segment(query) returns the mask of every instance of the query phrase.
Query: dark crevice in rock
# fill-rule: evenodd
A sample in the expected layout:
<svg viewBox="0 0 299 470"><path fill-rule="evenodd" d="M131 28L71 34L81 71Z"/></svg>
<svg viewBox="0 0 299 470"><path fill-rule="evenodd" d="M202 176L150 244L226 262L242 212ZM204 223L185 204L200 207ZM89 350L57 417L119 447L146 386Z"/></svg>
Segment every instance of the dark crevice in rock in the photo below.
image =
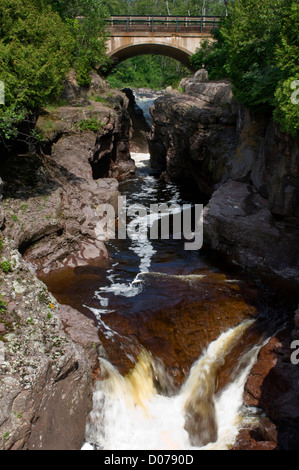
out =
<svg viewBox="0 0 299 470"><path fill-rule="evenodd" d="M57 383L64 380L70 375L74 372L78 370L79 368L79 364L77 361L73 364L72 364L70 368L62 373L56 378L54 382Z"/></svg>
<svg viewBox="0 0 299 470"><path fill-rule="evenodd" d="M47 140L42 142L41 145L41 150L45 156L51 157L52 153L53 146L63 137L64 133L62 132L58 132L51 140Z"/></svg>
<svg viewBox="0 0 299 470"><path fill-rule="evenodd" d="M110 134L105 134L99 138L96 144L97 150L89 161L92 169L92 175L94 180L102 178L108 178L112 162L115 162L116 158L116 151L114 139L114 136Z"/></svg>
<svg viewBox="0 0 299 470"><path fill-rule="evenodd" d="M19 244L18 250L22 257L25 257L26 253L35 245L44 240L48 237L50 236L58 238L62 237L64 233L64 229L62 228L55 231L50 234L48 233L36 239L34 237L30 240L21 242L20 246Z"/></svg>

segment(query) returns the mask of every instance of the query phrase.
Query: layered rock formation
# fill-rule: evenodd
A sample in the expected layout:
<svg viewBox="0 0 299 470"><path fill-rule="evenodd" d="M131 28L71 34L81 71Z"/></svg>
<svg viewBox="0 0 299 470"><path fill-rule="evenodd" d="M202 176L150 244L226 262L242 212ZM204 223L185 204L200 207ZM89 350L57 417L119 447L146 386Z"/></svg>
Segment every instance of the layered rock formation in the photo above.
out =
<svg viewBox="0 0 299 470"><path fill-rule="evenodd" d="M107 266L108 254L104 243L108 236L100 223L103 216L97 209L99 205L109 203L117 209L118 181L134 173L136 167L130 157L129 146L131 123L127 110L128 101L124 94L106 90L105 95L89 96L99 92L99 84L93 80L91 89L81 97L75 83L68 84L67 91L73 101L55 109L46 108L37 121L36 134L42 138L40 152L12 156L1 164L1 200L4 185L5 200L0 202L0 269L1 273L0 322L0 449L44 449L78 450L84 439L86 418L92 407L93 374L96 368L101 345L94 322L68 306L59 305L37 277L62 268L74 268L87 265Z"/></svg>
<svg viewBox="0 0 299 470"><path fill-rule="evenodd" d="M299 270L299 255L298 240L299 232L298 227L288 221L280 220L274 217L270 210L269 201L261 196L257 190L252 184L229 180L215 191L204 211L204 240L213 249L228 254L234 262L243 267L250 268L264 276L275 278L288 282L297 283Z"/></svg>
<svg viewBox="0 0 299 470"><path fill-rule="evenodd" d="M118 181L128 177L135 172L135 162L130 158L129 143L131 122L127 112L128 101L123 94L117 92L114 96L102 97L102 102L90 101L74 106L63 106L51 111L45 110L37 121L36 129L43 137L42 158L35 154L11 157L2 171L7 178L6 191L6 233L15 240L16 246L24 256L35 268L38 274L45 274L55 269L80 266L106 259L108 255L104 245L105 237L99 234L102 215L97 213L98 204L111 204L117 212ZM12 171L17 171L16 179L9 179Z"/></svg>
<svg viewBox="0 0 299 470"><path fill-rule="evenodd" d="M172 93L158 99L152 111L154 123L149 142L153 170L171 180L196 182L198 193L194 195L197 201L200 193L212 198L205 210L204 221L204 240L207 245L232 257L234 262L243 267L253 268L289 281L298 282L299 266L298 226L299 186L299 141L281 133L270 117L262 115L256 116L234 101L230 83L222 82L202 82L195 79L184 79L181 84L185 93Z"/></svg>
<svg viewBox="0 0 299 470"><path fill-rule="evenodd" d="M234 450L297 450L299 445L299 384L299 367L289 359L294 351L291 347L290 339L291 335L291 327L286 327L270 338L269 342L261 349L256 363L253 367L245 386L244 397L244 405L258 411L261 417L257 426L250 426L246 429L241 430L237 438Z"/></svg>
<svg viewBox="0 0 299 470"><path fill-rule="evenodd" d="M149 142L152 167L157 173L165 172L165 176L173 180L195 180L200 190L205 193L211 195L216 184L227 174L231 154L237 143L237 135L236 128L237 116L233 114L221 98L217 102L213 103L213 96L217 96L222 88L225 96L231 92L230 86L225 84L221 87L217 84L211 91L208 84L201 83L202 87L208 92L198 97L186 94L169 94L156 100L152 113L154 122Z"/></svg>

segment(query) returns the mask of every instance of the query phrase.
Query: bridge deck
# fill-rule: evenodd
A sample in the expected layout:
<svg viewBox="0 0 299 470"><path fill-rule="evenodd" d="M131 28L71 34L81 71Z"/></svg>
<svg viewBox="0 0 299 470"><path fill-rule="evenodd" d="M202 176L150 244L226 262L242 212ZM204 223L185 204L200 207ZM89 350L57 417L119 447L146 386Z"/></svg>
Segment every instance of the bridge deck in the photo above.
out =
<svg viewBox="0 0 299 470"><path fill-rule="evenodd" d="M126 33L144 33L146 32L166 34L172 34L176 33L183 34L188 34L192 33L201 34L210 34L218 25L220 21L220 17L186 17L180 16L176 17L164 16L113 16L107 20L106 19L107 26L112 36L117 36Z"/></svg>

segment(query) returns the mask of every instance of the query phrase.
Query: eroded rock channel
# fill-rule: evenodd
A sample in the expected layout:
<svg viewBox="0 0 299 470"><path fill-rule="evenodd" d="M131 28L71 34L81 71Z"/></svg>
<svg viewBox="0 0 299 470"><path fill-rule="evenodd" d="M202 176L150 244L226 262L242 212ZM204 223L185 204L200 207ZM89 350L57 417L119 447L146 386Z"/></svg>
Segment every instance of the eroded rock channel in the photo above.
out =
<svg viewBox="0 0 299 470"><path fill-rule="evenodd" d="M184 93L172 92L157 98L145 90L136 94L139 106L148 108L151 101L152 126L139 121L129 104L133 94L108 90L94 77L91 89L85 96L71 82L67 89L69 105L43 111L37 122L37 129L44 134L40 153L14 154L1 168L4 191L1 240L2 280L1 287L0 332L5 354L1 367L0 402L0 446L4 449L80 449L84 443L87 448L106 449L294 448L298 443L298 421L292 411L297 405L297 368L290 363L290 340L296 336L293 317L297 305L298 255L296 242L298 238L295 161L298 157L298 145L275 132L273 124L256 120L234 102L229 84L204 84L184 80ZM198 251L185 251L183 239L99 239L100 217L96 209L99 204L111 204L117 212L119 196L126 197L127 206L162 203L178 205L204 203L204 247ZM285 158L284 171L280 165L277 172L268 166L270 140L280 139L277 161Z"/></svg>

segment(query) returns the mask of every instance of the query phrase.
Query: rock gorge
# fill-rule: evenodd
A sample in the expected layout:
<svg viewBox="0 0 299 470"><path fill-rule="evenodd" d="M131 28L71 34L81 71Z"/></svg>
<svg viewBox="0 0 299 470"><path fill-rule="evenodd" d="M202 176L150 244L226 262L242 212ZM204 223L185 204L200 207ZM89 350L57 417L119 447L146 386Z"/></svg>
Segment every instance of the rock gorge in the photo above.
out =
<svg viewBox="0 0 299 470"><path fill-rule="evenodd" d="M0 369L0 449L65 449L79 449L84 439L86 417L92 409L93 378L97 373L98 357L105 354L94 322L69 306L59 304L39 278L62 269L79 269L89 266L107 266L109 256L104 241L98 241L99 218L95 210L99 203L109 203L116 207L119 193L118 183L134 175L135 165L129 154L132 123L129 113L129 100L124 93L107 89L105 84L97 75L93 75L90 90L83 90L77 86L74 76L70 75L65 88L63 106L45 109L37 119L36 130L43 140L38 153L14 154L2 167L0 218L1 234L1 260L0 337L5 343L5 360ZM204 215L204 239L206 247L229 256L231 262L275 281L281 290L284 285L298 288L299 259L298 237L299 233L298 193L299 167L298 141L280 132L269 116L252 114L234 100L230 84L219 82L203 82L194 77L181 82L182 93L171 91L157 100L152 110L153 125L148 138L153 172L165 179L191 184L207 202ZM258 428L240 432L235 449L268 449L293 447L299 443L298 418L298 368L290 363L290 341L298 336L298 318L294 325L278 333L262 350L245 387L244 404L262 409L265 415Z"/></svg>
<svg viewBox="0 0 299 470"><path fill-rule="evenodd" d="M299 262L298 228L299 222L299 195L298 191L299 175L299 142L288 135L281 133L270 117L263 115L255 115L234 101L231 84L223 82L203 82L193 79L183 79L181 86L182 93L172 92L157 100L152 110L153 124L149 140L153 171L172 181L182 181L195 186L203 198L209 199L204 216L204 242L213 249L230 256L234 262L243 267L257 269L264 273L294 283L298 282Z"/></svg>

